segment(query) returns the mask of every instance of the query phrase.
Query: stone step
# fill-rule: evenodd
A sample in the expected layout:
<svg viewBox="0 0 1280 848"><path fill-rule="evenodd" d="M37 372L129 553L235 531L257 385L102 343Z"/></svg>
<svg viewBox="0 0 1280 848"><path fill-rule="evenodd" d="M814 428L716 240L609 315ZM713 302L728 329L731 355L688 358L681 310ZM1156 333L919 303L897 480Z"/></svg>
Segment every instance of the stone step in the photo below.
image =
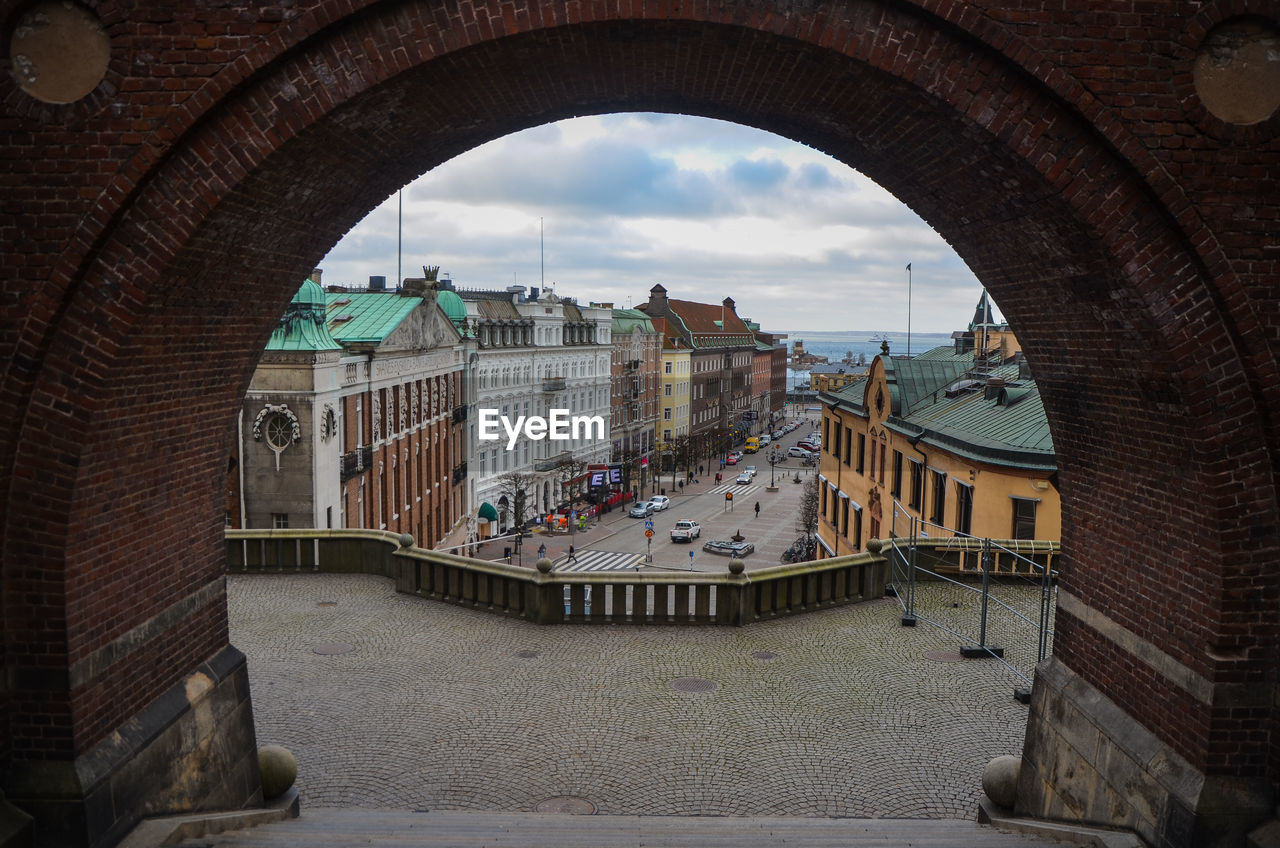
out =
<svg viewBox="0 0 1280 848"><path fill-rule="evenodd" d="M177 843L188 848L281 848L304 845L313 848L354 848L359 845L380 848L626 848L775 848L783 845L804 848L865 848L1058 848L1064 843L1022 834L1004 833L972 821L947 820L791 818L771 817L648 817L435 811L420 813L387 810L307 809L300 818L243 831L190 838Z"/></svg>

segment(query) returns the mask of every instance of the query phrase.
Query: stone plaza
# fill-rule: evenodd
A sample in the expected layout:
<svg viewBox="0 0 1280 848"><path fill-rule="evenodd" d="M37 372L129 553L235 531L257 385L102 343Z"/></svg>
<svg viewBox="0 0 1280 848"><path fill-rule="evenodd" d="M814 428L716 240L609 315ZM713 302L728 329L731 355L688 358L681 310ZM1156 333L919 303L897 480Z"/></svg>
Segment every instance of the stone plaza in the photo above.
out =
<svg viewBox="0 0 1280 848"><path fill-rule="evenodd" d="M803 816L974 819L983 767L994 756L1020 753L1028 711L1011 696L1020 679L995 660L959 660L955 637L931 626L903 628L899 605L890 598L737 628L653 626L541 626L396 594L389 579L356 575L234 575L227 578L232 642L248 656L258 745L282 744L296 754L302 806L491 811L560 810L648 816Z"/></svg>

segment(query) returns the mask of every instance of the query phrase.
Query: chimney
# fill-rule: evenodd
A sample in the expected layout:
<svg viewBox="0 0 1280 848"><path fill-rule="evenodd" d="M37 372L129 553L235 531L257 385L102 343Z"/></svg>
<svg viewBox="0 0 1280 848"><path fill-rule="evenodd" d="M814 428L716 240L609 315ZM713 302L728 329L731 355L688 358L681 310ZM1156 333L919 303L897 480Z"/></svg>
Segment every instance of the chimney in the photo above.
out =
<svg viewBox="0 0 1280 848"><path fill-rule="evenodd" d="M322 284L322 269L318 268L314 268L310 275L310 279L317 284Z"/></svg>
<svg viewBox="0 0 1280 848"><path fill-rule="evenodd" d="M722 304L727 310L734 311L735 309L735 302L731 297L727 297L723 300ZM736 310L735 313L736 316Z"/></svg>
<svg viewBox="0 0 1280 848"><path fill-rule="evenodd" d="M1002 390L1005 386L1005 379L998 377L989 377L986 382L984 393L984 399L991 400L999 397Z"/></svg>
<svg viewBox="0 0 1280 848"><path fill-rule="evenodd" d="M650 296L646 313L651 316L659 316L666 315L669 311L667 295L667 290L660 284L655 284L650 290Z"/></svg>
<svg viewBox="0 0 1280 848"><path fill-rule="evenodd" d="M386 279L385 275L375 276L371 275L369 278L368 290L372 292L382 292L386 290Z"/></svg>

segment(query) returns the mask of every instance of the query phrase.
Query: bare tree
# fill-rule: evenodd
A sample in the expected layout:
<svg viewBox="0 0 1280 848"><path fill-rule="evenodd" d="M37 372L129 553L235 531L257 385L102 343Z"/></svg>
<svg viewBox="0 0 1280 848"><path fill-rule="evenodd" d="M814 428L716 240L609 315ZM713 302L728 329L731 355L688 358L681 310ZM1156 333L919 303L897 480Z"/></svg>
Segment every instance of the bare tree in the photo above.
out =
<svg viewBox="0 0 1280 848"><path fill-rule="evenodd" d="M516 527L522 527L526 519L526 515L532 502L531 488L537 483L535 475L518 471L513 471L503 474L498 478L500 494L506 497L507 501L511 508L513 521Z"/></svg>
<svg viewBox="0 0 1280 848"><path fill-rule="evenodd" d="M569 458L556 469L556 476L561 492L561 496L571 504L581 492L581 479L587 472L587 463L575 456Z"/></svg>
<svg viewBox="0 0 1280 848"><path fill-rule="evenodd" d="M820 483L816 475L807 478L802 488L798 508L798 518L799 528L806 540L811 542L816 540L819 514L819 487Z"/></svg>

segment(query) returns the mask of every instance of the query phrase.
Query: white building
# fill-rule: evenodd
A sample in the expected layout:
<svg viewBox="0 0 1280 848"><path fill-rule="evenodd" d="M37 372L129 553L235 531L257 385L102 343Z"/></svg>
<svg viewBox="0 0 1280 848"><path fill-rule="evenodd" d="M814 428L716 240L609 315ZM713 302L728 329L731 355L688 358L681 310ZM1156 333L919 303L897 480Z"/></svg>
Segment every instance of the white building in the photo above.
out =
<svg viewBox="0 0 1280 848"><path fill-rule="evenodd" d="M560 298L552 292L513 286L504 291L458 290L467 312L463 331L472 349L469 366L476 411L471 416L472 471L481 537L498 535L514 524L513 508L503 478L512 471L527 475L525 521L552 511L567 500L566 471L610 461L611 308L579 306L572 298ZM551 419L554 409L582 419L599 418L602 433L590 427L580 429L576 439L532 438L523 432L512 440L500 425L497 440L480 439L481 415L498 416L510 424L533 418Z"/></svg>

